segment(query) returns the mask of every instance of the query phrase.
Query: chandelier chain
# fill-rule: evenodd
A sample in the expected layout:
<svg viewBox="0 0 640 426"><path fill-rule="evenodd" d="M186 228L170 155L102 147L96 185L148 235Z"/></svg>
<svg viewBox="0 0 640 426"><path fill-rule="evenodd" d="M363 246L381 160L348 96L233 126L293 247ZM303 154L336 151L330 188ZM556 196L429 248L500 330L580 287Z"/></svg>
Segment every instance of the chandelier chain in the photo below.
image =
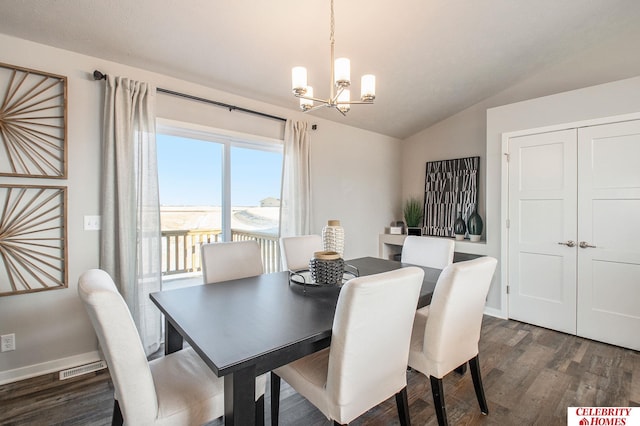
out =
<svg viewBox="0 0 640 426"><path fill-rule="evenodd" d="M331 0L331 5L330 26L330 41L333 46L335 42L335 38L334 34L335 30L334 7L334 2L335 1Z"/></svg>

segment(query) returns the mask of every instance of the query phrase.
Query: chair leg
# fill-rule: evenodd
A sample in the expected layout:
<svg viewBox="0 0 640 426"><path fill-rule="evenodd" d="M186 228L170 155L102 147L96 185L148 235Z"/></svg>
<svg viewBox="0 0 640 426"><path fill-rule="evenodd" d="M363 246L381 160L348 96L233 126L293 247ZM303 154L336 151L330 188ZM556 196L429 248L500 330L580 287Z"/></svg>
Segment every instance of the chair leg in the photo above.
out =
<svg viewBox="0 0 640 426"><path fill-rule="evenodd" d="M400 422L401 426L410 426L411 423L410 420L407 391L407 387L405 387L395 395L398 412Z"/></svg>
<svg viewBox="0 0 640 426"><path fill-rule="evenodd" d="M448 424L446 413L444 397L444 392L442 379L439 379L433 376L430 376L430 380L432 391L435 409L438 421L439 426L447 426Z"/></svg>
<svg viewBox="0 0 640 426"><path fill-rule="evenodd" d="M265 413L264 411L265 407L264 394L260 396L256 402L255 421L256 426L264 426L265 420Z"/></svg>
<svg viewBox="0 0 640 426"><path fill-rule="evenodd" d="M278 426L279 416L279 403L281 378L271 371L270 378L271 402L271 426Z"/></svg>
<svg viewBox="0 0 640 426"><path fill-rule="evenodd" d="M460 375L464 375L466 373L467 369L467 363L465 363L454 369L455 372Z"/></svg>
<svg viewBox="0 0 640 426"><path fill-rule="evenodd" d="M123 419L118 400L114 400L114 404L112 420L112 426L122 426L123 424Z"/></svg>
<svg viewBox="0 0 640 426"><path fill-rule="evenodd" d="M469 361L469 364L474 387L476 394L480 407L482 413L486 415L489 413L488 406L486 400L482 383L480 368L479 363L478 357L477 355Z"/></svg>

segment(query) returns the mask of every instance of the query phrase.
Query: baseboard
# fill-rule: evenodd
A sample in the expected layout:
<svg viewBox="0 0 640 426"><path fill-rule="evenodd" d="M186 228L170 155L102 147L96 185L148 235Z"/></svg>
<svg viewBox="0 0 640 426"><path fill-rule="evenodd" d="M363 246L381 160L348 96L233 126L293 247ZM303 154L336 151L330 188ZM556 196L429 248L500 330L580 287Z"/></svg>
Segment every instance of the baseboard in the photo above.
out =
<svg viewBox="0 0 640 426"><path fill-rule="evenodd" d="M38 364L28 366L6 371L0 372L0 385L18 381L75 367L97 361L101 359L100 353L96 351L86 353Z"/></svg>
<svg viewBox="0 0 640 426"><path fill-rule="evenodd" d="M488 307L485 306L484 313L484 314L495 317L503 319L507 319L507 317L503 314L501 310L499 309Z"/></svg>

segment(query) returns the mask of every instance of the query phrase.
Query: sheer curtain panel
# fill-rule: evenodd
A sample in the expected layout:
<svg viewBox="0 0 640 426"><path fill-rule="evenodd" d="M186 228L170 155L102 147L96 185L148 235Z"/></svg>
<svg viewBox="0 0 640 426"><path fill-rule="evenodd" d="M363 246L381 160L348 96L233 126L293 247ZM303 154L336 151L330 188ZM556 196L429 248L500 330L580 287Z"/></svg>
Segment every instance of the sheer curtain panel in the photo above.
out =
<svg viewBox="0 0 640 426"><path fill-rule="evenodd" d="M286 120L284 136L284 150L280 220L280 236L285 237L309 234L311 221L310 202L311 197L309 163L309 136L306 122Z"/></svg>
<svg viewBox="0 0 640 426"><path fill-rule="evenodd" d="M129 308L139 332L145 351L148 355L159 349L161 338L161 316L149 298L149 293L161 290L161 242L155 130L155 87L146 83L134 81L125 78L107 76L104 110L103 158L101 211L102 221L100 267L111 275Z"/></svg>

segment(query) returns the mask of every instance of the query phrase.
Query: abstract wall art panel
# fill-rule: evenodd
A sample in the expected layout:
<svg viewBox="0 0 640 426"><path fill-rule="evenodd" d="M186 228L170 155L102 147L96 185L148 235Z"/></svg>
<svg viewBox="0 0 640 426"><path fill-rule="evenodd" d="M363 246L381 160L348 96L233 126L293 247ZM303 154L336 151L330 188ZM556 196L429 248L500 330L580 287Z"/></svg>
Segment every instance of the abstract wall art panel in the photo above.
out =
<svg viewBox="0 0 640 426"><path fill-rule="evenodd" d="M66 223L66 187L19 185L0 185L0 296L19 294L67 287L67 270L66 257L67 246Z"/></svg>
<svg viewBox="0 0 640 426"><path fill-rule="evenodd" d="M66 123L67 95L67 81L66 77L0 63L0 176L59 178L65 178L67 165L67 127Z"/></svg>
<svg viewBox="0 0 640 426"><path fill-rule="evenodd" d="M474 208L477 204L478 188L478 177L480 156L429 162L426 163L424 225L426 235L450 237L454 236L453 226L458 214L462 213L462 218L466 223Z"/></svg>

